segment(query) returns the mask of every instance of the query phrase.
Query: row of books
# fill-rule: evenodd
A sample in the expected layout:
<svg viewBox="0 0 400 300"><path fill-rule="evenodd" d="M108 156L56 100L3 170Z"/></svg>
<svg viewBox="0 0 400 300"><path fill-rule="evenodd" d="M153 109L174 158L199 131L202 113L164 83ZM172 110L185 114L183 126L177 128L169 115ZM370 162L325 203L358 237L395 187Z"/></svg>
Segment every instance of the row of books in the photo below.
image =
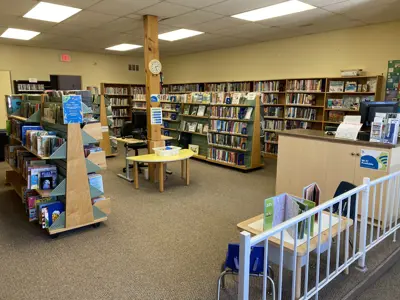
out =
<svg viewBox="0 0 400 300"><path fill-rule="evenodd" d="M111 106L128 106L129 104L129 99L125 98L110 98L110 102Z"/></svg>
<svg viewBox="0 0 400 300"><path fill-rule="evenodd" d="M278 134L274 132L265 132L264 135L264 139L265 143L267 141L278 142Z"/></svg>
<svg viewBox="0 0 400 300"><path fill-rule="evenodd" d="M288 104L292 104L311 105L315 105L316 103L316 96L312 94L287 94L286 97L286 103Z"/></svg>
<svg viewBox="0 0 400 300"><path fill-rule="evenodd" d="M165 93L173 93L177 92L181 93L188 92L202 91L203 87L202 85L198 84L176 84L174 85L170 85L163 87L162 92Z"/></svg>
<svg viewBox="0 0 400 300"><path fill-rule="evenodd" d="M289 120L287 121L286 122L285 127L287 130L294 129L311 129L311 123L302 121L294 120Z"/></svg>
<svg viewBox="0 0 400 300"><path fill-rule="evenodd" d="M286 108L286 117L291 118L298 118L312 120L316 120L317 109L308 108L294 107L288 107L290 108Z"/></svg>
<svg viewBox="0 0 400 300"><path fill-rule="evenodd" d="M318 79L308 80L300 79L302 80L288 80L288 84L287 89L289 91L313 91L322 92L323 90L323 81L322 79Z"/></svg>
<svg viewBox="0 0 400 300"><path fill-rule="evenodd" d="M163 110L175 110L173 111L179 112L180 110L180 103L162 103L161 106Z"/></svg>
<svg viewBox="0 0 400 300"><path fill-rule="evenodd" d="M240 92L251 91L251 82L237 82L233 83L208 83L204 86L206 91L215 92Z"/></svg>
<svg viewBox="0 0 400 300"><path fill-rule="evenodd" d="M22 146L20 145L6 145L5 150L5 161L7 161L11 167L13 167L17 172L21 174L24 179L27 178L27 173L28 167L35 165L44 164L45 162L36 157Z"/></svg>
<svg viewBox="0 0 400 300"><path fill-rule="evenodd" d="M21 133L22 137L21 142L27 149L36 153L40 156L48 157L56 151L60 147L65 143L65 139L56 136L55 132L43 130L44 129L40 126L23 125L21 128Z"/></svg>
<svg viewBox="0 0 400 300"><path fill-rule="evenodd" d="M212 117L229 118L239 119L250 120L252 115L253 109L253 107L217 107L213 106L212 108L211 115Z"/></svg>
<svg viewBox="0 0 400 300"><path fill-rule="evenodd" d="M62 124L64 123L64 119L63 110L61 103L50 103L49 106L44 108L43 111L43 117L42 119L47 122L55 124Z"/></svg>
<svg viewBox="0 0 400 300"><path fill-rule="evenodd" d="M270 144L266 143L265 145L264 143L264 152L266 153L273 154L277 155L278 153L278 145L276 144Z"/></svg>
<svg viewBox="0 0 400 300"><path fill-rule="evenodd" d="M240 134L247 135L248 133L247 126L248 124L244 122L233 121L215 120L211 120L210 123L210 127L212 131L225 132Z"/></svg>
<svg viewBox="0 0 400 300"><path fill-rule="evenodd" d="M268 130L283 130L284 126L284 121L278 120L265 120L261 123L263 128L263 129Z"/></svg>
<svg viewBox="0 0 400 300"><path fill-rule="evenodd" d="M345 114L344 112L336 111L329 111L328 114L328 121L335 122L343 122Z"/></svg>
<svg viewBox="0 0 400 300"><path fill-rule="evenodd" d="M218 93L212 93L211 103L214 104L230 104L234 105L245 104L248 98L247 97L247 93L240 92L228 93L224 92L220 92Z"/></svg>
<svg viewBox="0 0 400 300"><path fill-rule="evenodd" d="M369 78L366 83L359 83L356 81L331 81L329 84L329 92L335 93L336 92L340 93L341 92L375 92L376 90L377 82L377 78Z"/></svg>
<svg viewBox="0 0 400 300"><path fill-rule="evenodd" d="M167 112L164 111L162 112L163 116L163 120L177 120L178 118L178 114L173 112Z"/></svg>
<svg viewBox="0 0 400 300"><path fill-rule="evenodd" d="M133 107L132 107L133 109L137 108L141 109L146 108L146 102L133 102Z"/></svg>
<svg viewBox="0 0 400 300"><path fill-rule="evenodd" d="M331 98L327 100L327 107L329 108L336 109L359 110L360 105L361 101L374 101L375 97L373 96L364 97L356 96L345 96L342 98Z"/></svg>
<svg viewBox="0 0 400 300"><path fill-rule="evenodd" d="M247 145L247 138L245 137L233 136L224 134L208 133L207 138L209 146L210 145L217 145L234 148L235 149L246 149Z"/></svg>
<svg viewBox="0 0 400 300"><path fill-rule="evenodd" d="M279 98L279 94L273 94L267 93L269 94L263 94L261 100L263 105L264 104L278 104Z"/></svg>
<svg viewBox="0 0 400 300"><path fill-rule="evenodd" d="M116 118L117 119L112 119L112 123L111 127L122 127L124 125L125 121L126 120L122 119Z"/></svg>
<svg viewBox="0 0 400 300"><path fill-rule="evenodd" d="M113 117L124 117L128 116L128 109L123 109L119 108L117 109L113 109L113 113L112 111Z"/></svg>
<svg viewBox="0 0 400 300"><path fill-rule="evenodd" d="M130 91L131 95L144 94L145 94L145 86L131 86L131 87Z"/></svg>
<svg viewBox="0 0 400 300"><path fill-rule="evenodd" d="M200 106L194 105L191 106L185 105L183 114L187 115L198 116L209 116L211 108L204 105L198 105Z"/></svg>
<svg viewBox="0 0 400 300"><path fill-rule="evenodd" d="M140 101L145 101L146 99L146 94L135 94L133 98L133 101L137 100Z"/></svg>
<svg viewBox="0 0 400 300"><path fill-rule="evenodd" d="M198 122L193 122L181 121L179 129L182 131L195 132L205 134L208 132L209 125Z"/></svg>
<svg viewBox="0 0 400 300"><path fill-rule="evenodd" d="M255 82L255 86L254 90L258 92L262 92L265 91L265 92L284 91L285 89L285 81L281 81L277 80L275 81L263 81Z"/></svg>
<svg viewBox="0 0 400 300"><path fill-rule="evenodd" d="M20 83L17 85L18 91L44 91L45 87L44 84L34 83L28 83L24 84Z"/></svg>
<svg viewBox="0 0 400 300"><path fill-rule="evenodd" d="M239 153L231 151L213 148L208 148L208 154L207 158L211 160L213 160L230 164L242 166L245 165L245 154L243 153Z"/></svg>
<svg viewBox="0 0 400 300"><path fill-rule="evenodd" d="M84 153L85 157L87 157L92 153L99 152L103 151L101 147L97 147L97 146L90 144L92 145L84 146Z"/></svg>
<svg viewBox="0 0 400 300"><path fill-rule="evenodd" d="M105 90L105 94L112 95L128 95L128 88L126 87L106 87Z"/></svg>
<svg viewBox="0 0 400 300"><path fill-rule="evenodd" d="M283 113L284 113L283 107L264 107L264 116L277 117L283 117Z"/></svg>
<svg viewBox="0 0 400 300"><path fill-rule="evenodd" d="M41 104L40 103L26 102L22 101L20 105L20 116L28 118L29 117L36 112L40 110L41 106Z"/></svg>
<svg viewBox="0 0 400 300"><path fill-rule="evenodd" d="M51 190L57 187L58 181L58 175L57 166L48 164L41 165L29 166L28 167L26 176L27 180L27 190Z"/></svg>

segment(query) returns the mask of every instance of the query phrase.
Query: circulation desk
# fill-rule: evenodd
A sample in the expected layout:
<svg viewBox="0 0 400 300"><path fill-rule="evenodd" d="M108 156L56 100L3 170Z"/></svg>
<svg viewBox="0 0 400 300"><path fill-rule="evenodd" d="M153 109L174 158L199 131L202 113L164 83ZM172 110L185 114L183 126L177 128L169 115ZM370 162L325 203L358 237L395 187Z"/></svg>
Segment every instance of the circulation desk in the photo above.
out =
<svg viewBox="0 0 400 300"><path fill-rule="evenodd" d="M276 185L276 194L286 193L301 196L304 187L316 181L321 189L321 203L332 199L338 186L341 181L347 181L357 186L363 184L363 178L367 177L373 180L400 170L400 149L399 145L376 143L366 141L338 139L333 136L326 135L323 131L300 129L286 130L279 133L279 144ZM381 158L377 160L387 161L387 167L380 170L382 164L378 164L378 169L374 169L374 164L369 160L365 161L366 155L370 155ZM386 206L394 199L386 199L386 183L383 190L383 202L380 226L384 225ZM370 192L369 218L372 219L372 207L373 188ZM379 205L375 204L374 223L378 223L379 211ZM379 203L380 195L380 185L376 192L376 203ZM391 214L388 208L387 213ZM359 213L361 212L359 204Z"/></svg>

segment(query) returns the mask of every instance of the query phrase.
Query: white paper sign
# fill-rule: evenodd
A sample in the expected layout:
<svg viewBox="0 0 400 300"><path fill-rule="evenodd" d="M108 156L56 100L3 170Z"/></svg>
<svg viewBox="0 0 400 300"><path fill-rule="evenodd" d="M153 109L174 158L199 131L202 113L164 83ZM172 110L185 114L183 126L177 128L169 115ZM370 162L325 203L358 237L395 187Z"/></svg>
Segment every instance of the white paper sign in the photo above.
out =
<svg viewBox="0 0 400 300"><path fill-rule="evenodd" d="M151 124L154 125L162 125L162 109L158 107L156 108L151 108Z"/></svg>
<svg viewBox="0 0 400 300"><path fill-rule="evenodd" d="M339 126L336 132L336 133L335 137L344 139L357 140L358 133L360 130L362 126L361 121L361 116L345 116L344 120Z"/></svg>
<svg viewBox="0 0 400 300"><path fill-rule="evenodd" d="M29 78L29 83L37 83L38 79L37 81L37 78Z"/></svg>

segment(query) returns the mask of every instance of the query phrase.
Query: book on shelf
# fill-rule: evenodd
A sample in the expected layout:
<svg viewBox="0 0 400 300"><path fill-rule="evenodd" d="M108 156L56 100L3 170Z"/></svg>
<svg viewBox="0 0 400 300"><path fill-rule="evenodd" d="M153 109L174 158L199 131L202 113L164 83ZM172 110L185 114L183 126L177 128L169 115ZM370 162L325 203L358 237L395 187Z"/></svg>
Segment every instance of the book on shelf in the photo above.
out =
<svg viewBox="0 0 400 300"><path fill-rule="evenodd" d="M264 107L264 116L277 117L283 117L283 107Z"/></svg>
<svg viewBox="0 0 400 300"><path fill-rule="evenodd" d="M197 127L196 132L201 133L203 133L203 124L202 123L198 123Z"/></svg>
<svg viewBox="0 0 400 300"><path fill-rule="evenodd" d="M329 92L342 92L344 91L344 87L345 83L344 81L330 81L329 86Z"/></svg>
<svg viewBox="0 0 400 300"><path fill-rule="evenodd" d="M286 114L287 118L295 118L311 120L316 120L316 113L317 113L316 109L307 108L295 107L290 107L286 108Z"/></svg>
<svg viewBox="0 0 400 300"><path fill-rule="evenodd" d="M283 130L283 127L284 121L272 120L264 120L262 123L262 125L263 129L268 130Z"/></svg>
<svg viewBox="0 0 400 300"><path fill-rule="evenodd" d="M50 228L53 224L65 210L65 206L63 202L59 201L54 201L56 202L50 203L41 207L41 224L42 228Z"/></svg>
<svg viewBox="0 0 400 300"><path fill-rule="evenodd" d="M235 121L215 120L211 120L210 122L211 130L214 131L219 131L233 133L241 134L246 135L247 133L247 123L243 122ZM204 132L204 127L203 130Z"/></svg>
<svg viewBox="0 0 400 300"><path fill-rule="evenodd" d="M199 145L189 144L188 146L188 150L189 149L195 153L197 156L199 153Z"/></svg>
<svg viewBox="0 0 400 300"><path fill-rule="evenodd" d="M180 124L180 131L186 131L186 127L187 123L186 121L182 120Z"/></svg>
<svg viewBox="0 0 400 300"><path fill-rule="evenodd" d="M260 81L255 83L255 89L253 90L260 92L280 92L284 91L285 87L285 81L274 80L272 81Z"/></svg>
<svg viewBox="0 0 400 300"><path fill-rule="evenodd" d="M204 116L206 111L206 106L204 105L200 105L197 112L197 116Z"/></svg>
<svg viewBox="0 0 400 300"><path fill-rule="evenodd" d="M292 120L288 120L287 119L285 128L286 130L295 129L311 129L311 123L306 121Z"/></svg>
<svg viewBox="0 0 400 300"><path fill-rule="evenodd" d="M278 146L279 145L275 144L266 143L264 146L264 152L267 153L277 155L278 153Z"/></svg>
<svg viewBox="0 0 400 300"><path fill-rule="evenodd" d="M192 132L196 132L197 124L197 122L188 122L187 125L187 131Z"/></svg>
<svg viewBox="0 0 400 300"><path fill-rule="evenodd" d="M308 92L306 91L322 92L323 88L323 80L321 79L316 79L306 80L303 79L299 80L288 80L288 84L287 89L289 91L303 91Z"/></svg>
<svg viewBox="0 0 400 300"><path fill-rule="evenodd" d="M343 122L343 121L345 114L344 112L338 111L329 111L328 114L328 121L335 122Z"/></svg>
<svg viewBox="0 0 400 300"><path fill-rule="evenodd" d="M105 94L114 95L128 95L128 88L126 87L106 87L105 90Z"/></svg>
<svg viewBox="0 0 400 300"><path fill-rule="evenodd" d="M278 134L274 132L265 132L264 137L264 141L267 142L267 141L272 142L278 142Z"/></svg>
<svg viewBox="0 0 400 300"><path fill-rule="evenodd" d="M347 81L345 85L345 92L357 92L357 82L353 81Z"/></svg>
<svg viewBox="0 0 400 300"><path fill-rule="evenodd" d="M208 143L210 144L223 146L228 147L235 149L238 149L245 150L247 146L247 138L245 137L234 136L222 134L214 133L208 133L207 137L208 139Z"/></svg>
<svg viewBox="0 0 400 300"><path fill-rule="evenodd" d="M191 111L190 115L195 116L197 115L198 110L198 106L193 106Z"/></svg>
<svg viewBox="0 0 400 300"><path fill-rule="evenodd" d="M327 108L336 109L342 109L343 107L343 99L328 99L327 102Z"/></svg>
<svg viewBox="0 0 400 300"><path fill-rule="evenodd" d="M184 112L182 112L186 115L189 115L190 113L190 106L189 105L185 105L184 108Z"/></svg>
<svg viewBox="0 0 400 300"><path fill-rule="evenodd" d="M245 111L245 114L244 119L249 120L251 119L253 110L253 107L249 107L243 111Z"/></svg>
<svg viewBox="0 0 400 300"><path fill-rule="evenodd" d="M88 174L88 177L89 185L92 186L103 193L104 193L103 181L102 176L101 174L97 174L93 173L94 174Z"/></svg>
<svg viewBox="0 0 400 300"><path fill-rule="evenodd" d="M204 124L202 131L204 133L208 133L209 128L209 124Z"/></svg>
<svg viewBox="0 0 400 300"><path fill-rule="evenodd" d="M269 93L267 94L263 94L262 97L262 103L265 104L278 104L279 98L279 94L273 94Z"/></svg>
<svg viewBox="0 0 400 300"><path fill-rule="evenodd" d="M316 104L316 96L312 94L298 94L292 93L286 95L286 104L294 104L305 105L309 105L311 106Z"/></svg>
<svg viewBox="0 0 400 300"><path fill-rule="evenodd" d="M245 164L245 158L244 153L239 153L231 151L220 149L214 148L210 147L212 148L208 148L208 153L207 157L208 159L217 161L222 162L233 165L244 166Z"/></svg>
<svg viewBox="0 0 400 300"><path fill-rule="evenodd" d="M367 83L367 91L370 92L374 92L374 93L376 92L377 84L377 78L368 78Z"/></svg>

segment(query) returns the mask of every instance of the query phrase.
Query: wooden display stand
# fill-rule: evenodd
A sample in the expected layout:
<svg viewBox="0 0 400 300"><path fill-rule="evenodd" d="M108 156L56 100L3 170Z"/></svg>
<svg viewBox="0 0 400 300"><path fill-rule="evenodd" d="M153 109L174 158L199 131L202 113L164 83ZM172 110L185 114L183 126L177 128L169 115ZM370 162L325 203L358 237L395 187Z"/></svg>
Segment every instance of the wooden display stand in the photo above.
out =
<svg viewBox="0 0 400 300"><path fill-rule="evenodd" d="M87 174L96 172L106 168L106 151L91 153L86 159L84 153L84 145L97 143L102 137L102 127L100 123L92 123L86 124L81 130L81 124L70 124L66 125L50 123L39 116L41 115L36 113L25 121L40 123L44 129L58 132L58 136L64 137L67 141L51 155L48 157L43 157L27 147L22 146L36 156L42 159L51 160L51 164L57 165L60 182L53 190L35 190L43 197L52 197L65 196L65 212L61 213L57 220L47 229L50 235L56 235L63 232L90 225L94 225L107 220L107 215L111 210L111 203L109 197L92 205L91 199L102 196L103 192L90 185ZM6 172L6 182L10 183L20 197L23 197L23 190L27 183L22 174L16 169L12 167L14 169ZM21 143L22 142L11 134L11 144ZM47 103L42 102L41 110L42 114L44 108ZM15 114L8 117L20 120ZM84 113L88 108L84 105Z"/></svg>
<svg viewBox="0 0 400 300"><path fill-rule="evenodd" d="M119 154L117 153L112 153L110 139L108 123L105 99L104 95L101 95L100 108L100 114L101 132L102 138L100 141L100 147L105 151L106 155L106 157L111 157L116 156Z"/></svg>

